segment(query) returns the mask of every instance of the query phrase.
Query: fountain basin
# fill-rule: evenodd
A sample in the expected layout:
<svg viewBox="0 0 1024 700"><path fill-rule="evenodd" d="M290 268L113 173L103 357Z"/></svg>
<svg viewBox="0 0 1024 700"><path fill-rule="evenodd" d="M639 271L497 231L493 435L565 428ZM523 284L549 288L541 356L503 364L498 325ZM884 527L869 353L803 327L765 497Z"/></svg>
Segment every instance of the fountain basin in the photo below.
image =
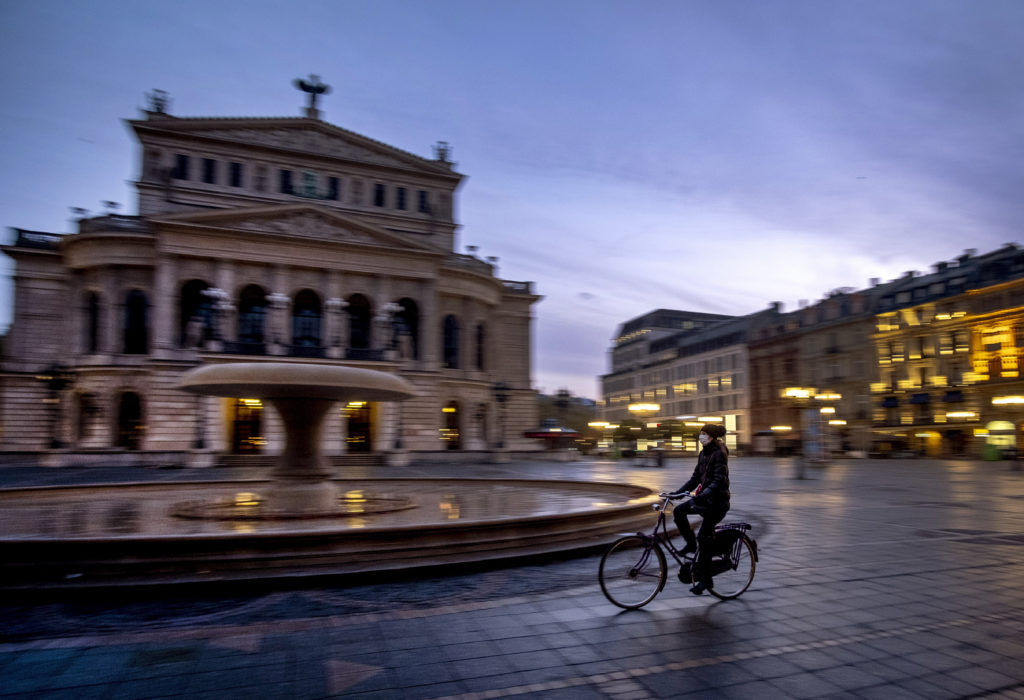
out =
<svg viewBox="0 0 1024 700"><path fill-rule="evenodd" d="M604 545L619 532L649 527L654 493L640 486L580 482L496 479L333 479L330 483L354 505L360 498L408 504L379 514L346 512L336 517L177 517L188 504L230 503L234 498L242 511L275 483L271 480L13 489L0 491L0 565L3 569L2 587L6 590L266 580L359 574L529 556Z"/></svg>

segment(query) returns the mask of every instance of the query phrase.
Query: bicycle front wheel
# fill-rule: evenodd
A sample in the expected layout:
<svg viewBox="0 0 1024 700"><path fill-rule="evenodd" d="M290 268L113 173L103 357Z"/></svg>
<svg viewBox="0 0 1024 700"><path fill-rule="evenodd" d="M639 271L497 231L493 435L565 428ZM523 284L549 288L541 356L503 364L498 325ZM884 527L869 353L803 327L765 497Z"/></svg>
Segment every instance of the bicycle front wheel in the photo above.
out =
<svg viewBox="0 0 1024 700"><path fill-rule="evenodd" d="M749 586L754 578L756 563L752 544L746 535L740 535L730 548L729 552L721 556L717 556L712 559L711 565L714 576L714 587L708 591L716 597L723 600L735 598L742 594Z"/></svg>
<svg viewBox="0 0 1024 700"><path fill-rule="evenodd" d="M602 557L599 567L599 582L604 595L615 605L625 609L636 609L650 603L665 585L667 574L667 566L665 556L659 545L653 540L637 535L629 535L621 538L613 543Z"/></svg>

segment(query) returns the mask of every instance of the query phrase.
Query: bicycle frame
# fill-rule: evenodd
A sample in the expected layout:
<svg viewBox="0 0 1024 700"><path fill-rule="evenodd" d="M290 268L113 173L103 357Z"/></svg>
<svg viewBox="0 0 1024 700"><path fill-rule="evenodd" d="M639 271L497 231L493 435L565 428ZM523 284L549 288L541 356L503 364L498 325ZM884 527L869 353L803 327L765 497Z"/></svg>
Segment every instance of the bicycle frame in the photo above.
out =
<svg viewBox="0 0 1024 700"><path fill-rule="evenodd" d="M664 547L670 553L678 565L684 566L695 562L699 553L700 544L698 539L697 551L691 554L684 554L676 548L667 529L667 519L666 514L667 508L672 502L672 498L665 498L661 504L654 504L654 508L660 513L653 529L649 535L642 532L635 533L647 540L654 540ZM723 531L736 530L744 534L753 527L747 523L726 523L716 526L715 531L716 536ZM738 537L729 556L731 561L735 563L737 550L741 546ZM752 545L752 554L754 561L758 562L757 541L748 537L748 539Z"/></svg>

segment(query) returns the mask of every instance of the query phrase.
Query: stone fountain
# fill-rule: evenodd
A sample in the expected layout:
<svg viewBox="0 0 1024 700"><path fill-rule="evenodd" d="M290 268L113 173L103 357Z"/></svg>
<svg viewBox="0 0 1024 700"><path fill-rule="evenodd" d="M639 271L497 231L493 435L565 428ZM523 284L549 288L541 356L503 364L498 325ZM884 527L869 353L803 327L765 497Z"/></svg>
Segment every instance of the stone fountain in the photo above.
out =
<svg viewBox="0 0 1024 700"><path fill-rule="evenodd" d="M269 403L281 417L285 432L285 446L271 475L272 482L255 513L268 518L295 517L330 517L344 514L344 505L320 449L324 417L337 401L402 401L415 395L415 388L399 376L378 371L343 366L300 364L273 362L206 365L187 372L178 382L178 387L191 393L234 398L257 398ZM223 517L225 509L219 502L204 507L192 505L181 509L180 514L197 517Z"/></svg>
<svg viewBox="0 0 1024 700"><path fill-rule="evenodd" d="M233 583L246 580L277 581L468 563L602 546L620 532L649 527L653 490L637 485L500 478L409 478L385 468L380 476L359 479L333 478L319 449L325 415L336 401L400 401L415 395L413 387L399 376L343 366L260 362L209 365L189 371L178 381L180 390L203 395L263 399L280 414L286 434L285 447L268 479L113 484L50 488L0 489L0 589L15 592L125 586Z"/></svg>

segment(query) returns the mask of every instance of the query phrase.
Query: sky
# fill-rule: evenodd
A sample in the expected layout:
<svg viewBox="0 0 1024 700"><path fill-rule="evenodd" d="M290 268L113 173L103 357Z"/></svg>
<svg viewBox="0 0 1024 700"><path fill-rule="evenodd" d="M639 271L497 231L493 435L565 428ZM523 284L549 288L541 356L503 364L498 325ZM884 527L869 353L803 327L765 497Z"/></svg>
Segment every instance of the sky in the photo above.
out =
<svg viewBox="0 0 1024 700"><path fill-rule="evenodd" d="M532 282L544 299L535 306L534 386L551 394L562 388L595 399L618 325L658 307L744 316L780 301L788 311L842 287L862 288L954 258L971 248L983 253L1020 240L1024 184L1024 3L1017 0L404 0L228 1L0 0L0 226L70 233L72 206L102 213L104 199L123 203L122 213L134 214L138 150L123 120L137 117L152 89L165 89L177 116L299 116L306 97L292 86L293 79L317 73L333 90L319 103L326 121L428 158L439 140L450 142L457 170L467 176L457 199L458 251L478 245L478 256L497 256L501 278ZM11 265L5 255L0 269L0 329L11 323Z"/></svg>

